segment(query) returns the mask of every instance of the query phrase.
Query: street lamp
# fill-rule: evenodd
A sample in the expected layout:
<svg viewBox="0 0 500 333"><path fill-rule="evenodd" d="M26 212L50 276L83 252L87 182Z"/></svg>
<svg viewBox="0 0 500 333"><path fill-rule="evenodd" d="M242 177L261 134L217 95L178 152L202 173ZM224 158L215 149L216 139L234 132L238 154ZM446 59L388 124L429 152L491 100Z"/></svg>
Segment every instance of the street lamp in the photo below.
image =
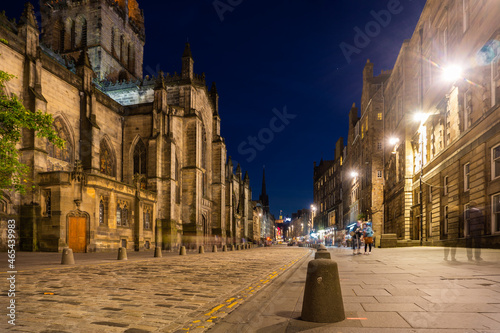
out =
<svg viewBox="0 0 500 333"><path fill-rule="evenodd" d="M458 65L454 64L443 68L442 77L445 81L452 82L454 82L462 78L463 72L462 68Z"/></svg>

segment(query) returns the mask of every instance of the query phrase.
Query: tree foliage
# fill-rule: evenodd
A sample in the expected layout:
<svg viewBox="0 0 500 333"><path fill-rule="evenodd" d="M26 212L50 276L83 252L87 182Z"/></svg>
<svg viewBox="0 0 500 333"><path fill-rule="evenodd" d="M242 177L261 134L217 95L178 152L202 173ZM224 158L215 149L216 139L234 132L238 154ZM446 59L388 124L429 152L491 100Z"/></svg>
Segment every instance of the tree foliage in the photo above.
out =
<svg viewBox="0 0 500 333"><path fill-rule="evenodd" d="M15 95L9 96L5 93L5 86L6 82L16 77L15 76L0 70L0 197L3 190L13 190L20 193L26 193L26 187L30 180L28 178L29 167L21 163L17 145L21 142L21 132L23 128L36 131L36 137L45 138L58 147L64 148L64 140L58 137L57 133L52 126L53 120L52 115L38 111L34 112L26 109L19 98Z"/></svg>

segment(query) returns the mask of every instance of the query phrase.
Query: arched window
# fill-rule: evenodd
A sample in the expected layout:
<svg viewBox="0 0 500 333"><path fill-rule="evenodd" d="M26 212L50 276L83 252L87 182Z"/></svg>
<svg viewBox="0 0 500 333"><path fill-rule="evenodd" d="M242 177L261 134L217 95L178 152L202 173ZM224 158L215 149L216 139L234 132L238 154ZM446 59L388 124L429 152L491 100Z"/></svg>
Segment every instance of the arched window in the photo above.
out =
<svg viewBox="0 0 500 333"><path fill-rule="evenodd" d="M175 170L176 190L176 203L179 204L180 202L180 194L181 190L180 185L181 187L180 180L180 166L178 157L176 154L175 159Z"/></svg>
<svg viewBox="0 0 500 333"><path fill-rule="evenodd" d="M74 21L71 21L70 32L70 49L73 50L76 48L76 25Z"/></svg>
<svg viewBox="0 0 500 333"><path fill-rule="evenodd" d="M87 21L85 18L82 18L81 21L81 29L80 44L79 46L83 48L86 48L87 46L87 42L88 38L87 31L88 30Z"/></svg>
<svg viewBox="0 0 500 333"><path fill-rule="evenodd" d="M73 150L72 141L68 129L63 121L61 117L57 117L53 123L53 127L57 134L61 138L65 141L65 148L61 149L55 146L51 143L47 141L46 148L49 156L66 162L71 163L73 155Z"/></svg>
<svg viewBox="0 0 500 333"><path fill-rule="evenodd" d="M53 38L52 43L52 47L54 51L61 52L59 53L64 52L64 42L65 30L64 25L61 20L57 20L54 24L54 33L52 37Z"/></svg>
<svg viewBox="0 0 500 333"><path fill-rule="evenodd" d="M116 173L115 172L116 167L115 166L115 159L113 154L108 144L105 140L102 140L100 144L100 172L104 174L109 176L114 177Z"/></svg>
<svg viewBox="0 0 500 333"><path fill-rule="evenodd" d="M100 200L99 207L99 224L102 225L104 224L104 205L103 200Z"/></svg>
<svg viewBox="0 0 500 333"><path fill-rule="evenodd" d="M146 162L147 160L146 147L144 143L140 138L135 147L133 156L134 166L134 172L133 170L134 175L137 174L143 175L147 174L147 172L146 168L147 164Z"/></svg>

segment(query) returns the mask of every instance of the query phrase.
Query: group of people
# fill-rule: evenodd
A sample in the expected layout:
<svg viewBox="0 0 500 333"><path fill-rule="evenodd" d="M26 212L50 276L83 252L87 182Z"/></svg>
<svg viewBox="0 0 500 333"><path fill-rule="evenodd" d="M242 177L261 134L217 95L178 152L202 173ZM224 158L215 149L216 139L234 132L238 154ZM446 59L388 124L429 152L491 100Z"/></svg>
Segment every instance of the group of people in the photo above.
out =
<svg viewBox="0 0 500 333"><path fill-rule="evenodd" d="M361 239L365 240L364 241L364 254L367 255L371 254L374 233L372 228L366 222L362 223L361 221L357 221L356 225L351 232L351 236L353 252L353 255L361 254Z"/></svg>

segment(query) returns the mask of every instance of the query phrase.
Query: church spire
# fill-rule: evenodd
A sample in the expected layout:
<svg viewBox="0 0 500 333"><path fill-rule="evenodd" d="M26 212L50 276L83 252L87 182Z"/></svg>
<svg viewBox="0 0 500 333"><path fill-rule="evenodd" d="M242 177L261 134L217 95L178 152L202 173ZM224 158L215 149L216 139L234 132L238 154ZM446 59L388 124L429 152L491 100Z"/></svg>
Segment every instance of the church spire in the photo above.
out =
<svg viewBox="0 0 500 333"><path fill-rule="evenodd" d="M261 194L259 197L259 201L262 203L263 209L265 212L269 212L269 199L266 191L265 174L265 167L263 168L263 172L262 189Z"/></svg>
<svg viewBox="0 0 500 333"><path fill-rule="evenodd" d="M182 57L182 79L188 79L192 80L194 76L194 62L191 51L190 46L190 45L187 41Z"/></svg>

